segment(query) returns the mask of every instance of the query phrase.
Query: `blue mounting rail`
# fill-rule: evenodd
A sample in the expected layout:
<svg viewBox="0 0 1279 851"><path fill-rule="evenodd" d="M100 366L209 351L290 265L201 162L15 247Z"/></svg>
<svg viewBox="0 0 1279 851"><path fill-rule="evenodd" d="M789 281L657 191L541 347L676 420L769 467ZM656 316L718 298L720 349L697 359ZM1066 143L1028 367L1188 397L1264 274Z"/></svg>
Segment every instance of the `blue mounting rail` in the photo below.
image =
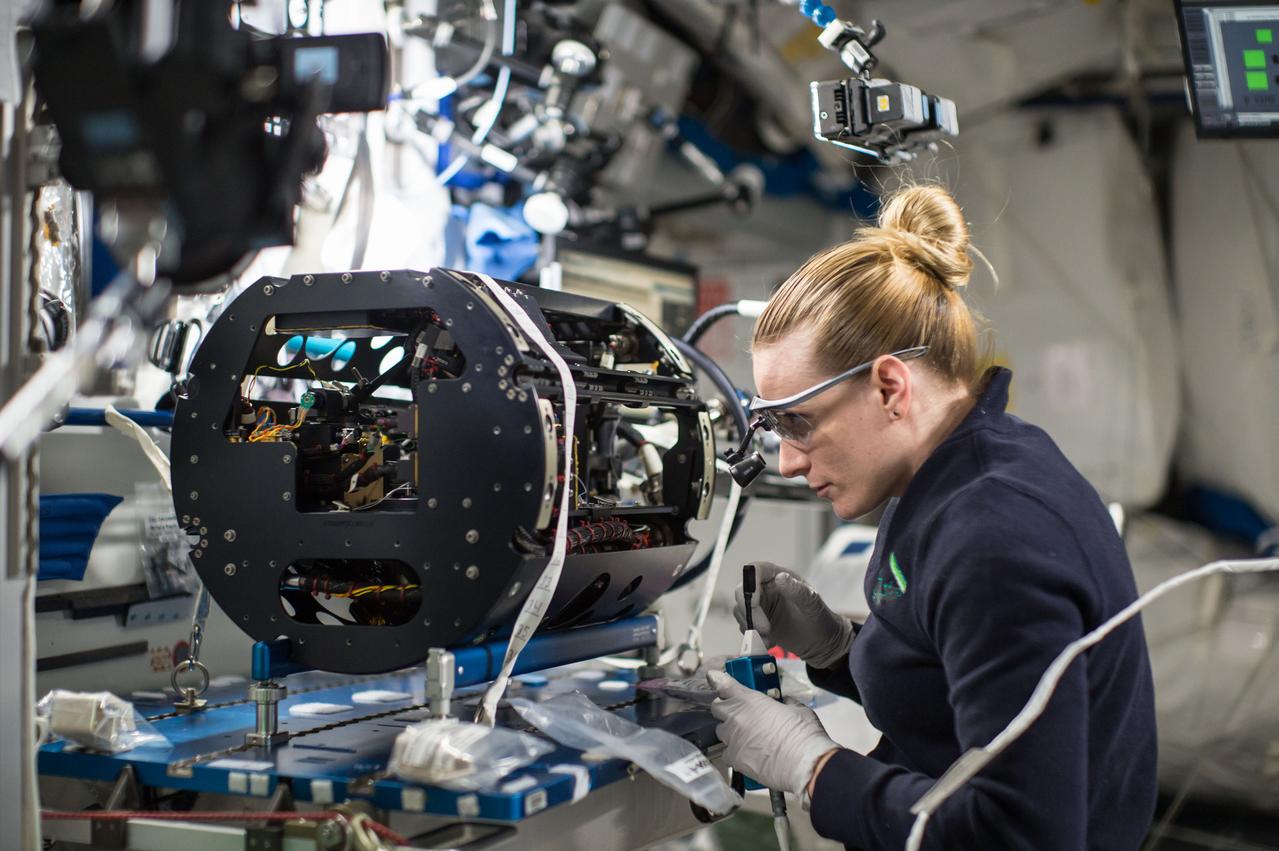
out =
<svg viewBox="0 0 1279 851"><path fill-rule="evenodd" d="M658 618L651 614L612 623L534 635L517 659L513 674L518 675L655 645L658 637ZM489 681L497 677L509 642L504 639L476 646L451 649L455 665L455 686L460 688ZM290 639L282 638L270 642L258 641L252 648L252 679L260 681L280 678L308 669L290 660Z"/></svg>

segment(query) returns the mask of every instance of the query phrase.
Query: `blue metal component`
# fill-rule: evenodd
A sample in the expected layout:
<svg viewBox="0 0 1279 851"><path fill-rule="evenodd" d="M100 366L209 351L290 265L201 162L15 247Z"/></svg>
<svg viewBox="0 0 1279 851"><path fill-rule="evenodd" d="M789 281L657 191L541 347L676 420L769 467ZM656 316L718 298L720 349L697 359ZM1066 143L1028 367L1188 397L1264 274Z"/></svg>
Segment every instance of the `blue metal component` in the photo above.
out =
<svg viewBox="0 0 1279 851"><path fill-rule="evenodd" d="M612 623L546 634L535 634L518 657L513 674L524 674L653 645L657 642L658 623L656 616L642 616ZM476 647L453 649L456 666L455 685L459 687L490 681L497 676L509 642L501 640Z"/></svg>
<svg viewBox="0 0 1279 851"><path fill-rule="evenodd" d="M279 638L269 642L259 641L253 645L251 655L251 675L253 680L258 681L273 680L310 669L291 660L290 649L290 640L286 638Z"/></svg>
<svg viewBox="0 0 1279 851"><path fill-rule="evenodd" d="M118 409L120 414L145 427L172 428L173 424L173 411L156 411L125 409ZM105 410L97 408L70 407L62 424L68 426L101 426L106 425Z"/></svg>
<svg viewBox="0 0 1279 851"><path fill-rule="evenodd" d="M173 746L166 748L144 748L113 755L74 749L59 741L41 747L39 773L95 781L113 781L124 767L132 766L142 786L268 798L282 781L290 784L295 798L320 806L353 798L367 800L379 809L512 823L573 800L576 778L586 775L591 790L628 778L626 759L584 760L580 751L562 747L485 789L463 792L405 782L385 775L392 744L403 728L428 718L423 671L419 668L368 679L313 672L288 677L289 696L280 703L281 728L292 738L272 749L252 748L217 758L195 759L237 745L254 726L254 706L243 700L243 686L214 687L205 695L210 704L206 711L175 715L167 704L136 707ZM539 700L576 690L631 721L682 736L704 749L715 743L715 720L704 707L657 696L637 700L634 671L610 672L606 681L624 680L629 686L623 691L600 688L601 672L562 671L512 684L523 696ZM469 718L482 694L482 685L456 691L454 701L457 717ZM314 702L343 705L349 709L317 718L292 715L294 705ZM379 695L375 704L366 702L370 692L397 692L401 699ZM612 652L597 645L595 653Z"/></svg>
<svg viewBox="0 0 1279 851"><path fill-rule="evenodd" d="M725 662L724 670L737 681L748 688L765 694L776 699L781 699L781 683L777 660L766 654L732 658ZM745 777L745 787L750 791L765 788L749 777Z"/></svg>
<svg viewBox="0 0 1279 851"><path fill-rule="evenodd" d="M656 616L642 616L617 622L533 636L518 658L512 674L526 674L602 656L654 645L657 641L658 625ZM490 681L498 675L509 641L500 640L473 647L453 649L455 664L455 687L464 687ZM290 640L282 638L269 642L258 641L253 645L251 675L254 681L277 679L309 669L290 660Z"/></svg>

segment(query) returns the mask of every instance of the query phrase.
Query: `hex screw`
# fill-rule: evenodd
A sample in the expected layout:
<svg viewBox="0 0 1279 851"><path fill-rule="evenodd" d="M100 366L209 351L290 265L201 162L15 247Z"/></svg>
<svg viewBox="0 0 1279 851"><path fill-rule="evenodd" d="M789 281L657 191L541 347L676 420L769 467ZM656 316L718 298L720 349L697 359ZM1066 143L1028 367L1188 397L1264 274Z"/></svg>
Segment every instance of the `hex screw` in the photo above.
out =
<svg viewBox="0 0 1279 851"><path fill-rule="evenodd" d="M348 272L344 272L341 276L342 283L350 283L352 280L352 275Z"/></svg>
<svg viewBox="0 0 1279 851"><path fill-rule="evenodd" d="M284 464L291 464L293 457L291 454L286 454L282 460Z"/></svg>
<svg viewBox="0 0 1279 851"><path fill-rule="evenodd" d="M314 281L314 277L309 274L303 277L303 281L304 285L309 286L313 285Z"/></svg>
<svg viewBox="0 0 1279 851"><path fill-rule="evenodd" d="M291 501L292 496L291 492L287 492L287 491L282 494L283 501L287 502Z"/></svg>
<svg viewBox="0 0 1279 851"><path fill-rule="evenodd" d="M263 288L263 294L267 296L272 295L274 291L274 287L270 284L266 284Z"/></svg>
<svg viewBox="0 0 1279 851"><path fill-rule="evenodd" d="M469 580L474 580L478 578L480 572L478 566L475 565L471 565L467 567L465 574Z"/></svg>
<svg viewBox="0 0 1279 851"><path fill-rule="evenodd" d="M479 539L479 534L477 530L471 528L465 535L465 539L468 543L475 544Z"/></svg>
<svg viewBox="0 0 1279 851"><path fill-rule="evenodd" d="M237 571L236 565L233 563L229 563L224 566L224 573L228 576L234 576Z"/></svg>
<svg viewBox="0 0 1279 851"><path fill-rule="evenodd" d="M381 281L386 282L390 280L390 273L387 271L382 271L379 276Z"/></svg>
<svg viewBox="0 0 1279 851"><path fill-rule="evenodd" d="M198 491L193 491L189 493L189 498L193 501L197 501L199 497Z"/></svg>
<svg viewBox="0 0 1279 851"><path fill-rule="evenodd" d="M199 456L195 454L192 454L189 459L190 464L197 464L199 460Z"/></svg>
<svg viewBox="0 0 1279 851"><path fill-rule="evenodd" d="M224 532L223 538L228 542L233 542L236 540L237 534L234 529L229 529Z"/></svg>
<svg viewBox="0 0 1279 851"><path fill-rule="evenodd" d="M472 507L473 503L471 498L467 497L462 500L462 505L464 508L468 508Z"/></svg>

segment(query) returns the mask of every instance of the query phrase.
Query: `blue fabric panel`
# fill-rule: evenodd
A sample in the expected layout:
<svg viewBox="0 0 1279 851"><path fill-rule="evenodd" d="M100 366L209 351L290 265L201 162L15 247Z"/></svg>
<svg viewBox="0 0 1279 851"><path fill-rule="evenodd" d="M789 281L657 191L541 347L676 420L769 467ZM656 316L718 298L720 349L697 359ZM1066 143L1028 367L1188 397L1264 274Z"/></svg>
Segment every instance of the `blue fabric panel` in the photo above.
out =
<svg viewBox="0 0 1279 851"><path fill-rule="evenodd" d="M40 497L39 536L39 561L38 580L58 579L83 580L89 556L102 524L107 516L122 500L120 496L97 493L45 495Z"/></svg>

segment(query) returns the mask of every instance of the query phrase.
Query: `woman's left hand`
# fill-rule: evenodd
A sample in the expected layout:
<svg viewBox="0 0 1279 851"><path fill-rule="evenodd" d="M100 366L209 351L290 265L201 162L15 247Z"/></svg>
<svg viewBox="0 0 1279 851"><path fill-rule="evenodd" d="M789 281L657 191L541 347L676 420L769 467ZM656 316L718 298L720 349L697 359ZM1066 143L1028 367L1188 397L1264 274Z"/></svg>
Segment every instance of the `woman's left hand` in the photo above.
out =
<svg viewBox="0 0 1279 851"><path fill-rule="evenodd" d="M717 691L718 697L711 706L713 716L722 722L716 729L718 737L727 745L726 760L732 767L771 789L791 792L801 797L807 787L817 764L824 755L840 747L828 737L817 715L808 707L783 703L741 685L730 676L720 671L710 671L707 675L708 681Z"/></svg>

